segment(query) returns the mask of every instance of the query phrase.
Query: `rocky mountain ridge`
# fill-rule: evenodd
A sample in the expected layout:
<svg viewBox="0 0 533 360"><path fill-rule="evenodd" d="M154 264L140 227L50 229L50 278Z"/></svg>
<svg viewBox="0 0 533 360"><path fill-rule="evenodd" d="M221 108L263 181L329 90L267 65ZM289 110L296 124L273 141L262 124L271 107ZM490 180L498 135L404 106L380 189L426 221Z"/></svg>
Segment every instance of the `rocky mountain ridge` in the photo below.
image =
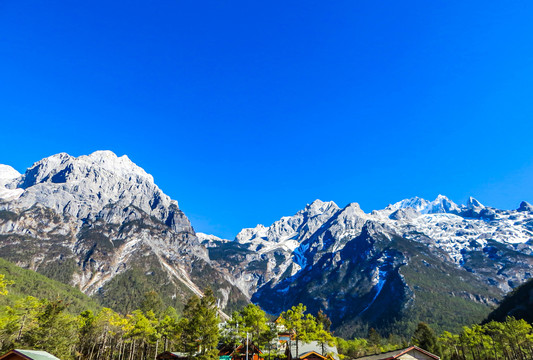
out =
<svg viewBox="0 0 533 360"><path fill-rule="evenodd" d="M110 303L118 303L116 291L127 292L124 278L136 281L141 288L159 287L167 301L179 307L183 299L191 294L201 295L204 288L210 284L206 277L213 279L223 308L234 303L245 302L246 298L212 266L205 247L200 244L188 219L179 208L177 202L172 200L155 185L152 177L125 156L119 157L109 151L98 151L87 156L73 157L64 153L54 155L37 162L22 175L7 166L0 168L2 183L0 187L0 255L24 267L38 271L46 275L77 286L88 294L99 297ZM128 294L135 299L143 294Z"/></svg>
<svg viewBox="0 0 533 360"><path fill-rule="evenodd" d="M533 207L524 201L517 210L501 210L485 206L471 197L465 205L457 205L441 194L433 201L418 198L406 199L366 214L355 202L341 208L333 202L315 201L293 215L284 217L270 225L244 229L232 241L196 232L176 202L163 193L155 184L152 177L125 156L119 157L108 151L99 151L86 156L75 157L62 153L38 161L22 175L7 165L0 165L0 256L63 282L75 285L107 306L123 311L134 309L144 291L155 289L167 303L179 308L189 294L202 294L202 288L213 287L222 307L229 311L252 300L274 315L302 301L313 313L322 310L329 315L338 334L347 336L364 335L369 326L388 332L407 333L407 328L421 319L443 329L482 319L502 296L531 276L533 265Z"/></svg>
<svg viewBox="0 0 533 360"><path fill-rule="evenodd" d="M500 210L485 206L471 197L465 205L458 205L440 194L433 202L418 198L404 200L367 214L355 202L341 209L332 202L315 201L293 216L285 217L268 227L262 225L241 231L233 241L217 241L212 239L209 247L210 257L231 273L240 289L269 312L277 313L302 301L313 311L323 310L332 318L335 329L345 334L364 334L365 324L383 328L393 322L415 321L409 312L422 310L422 301L437 301L441 299L465 308L475 306L468 311L481 319L486 315L488 307L495 304L501 296L530 277L533 269L533 213L529 211L529 204L523 202L517 210ZM436 325L446 327L444 322Z"/></svg>

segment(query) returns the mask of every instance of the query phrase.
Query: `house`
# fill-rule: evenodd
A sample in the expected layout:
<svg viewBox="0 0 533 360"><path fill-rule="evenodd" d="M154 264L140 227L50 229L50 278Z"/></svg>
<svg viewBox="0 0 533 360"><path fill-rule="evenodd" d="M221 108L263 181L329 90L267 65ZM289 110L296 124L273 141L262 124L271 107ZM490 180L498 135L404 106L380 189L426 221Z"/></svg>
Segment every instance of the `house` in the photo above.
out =
<svg viewBox="0 0 533 360"><path fill-rule="evenodd" d="M326 344L320 344L316 341L312 341L307 343L300 341L298 344L298 355L296 352L296 341L292 340L287 348L286 352L287 360L293 360L297 359L302 360L339 360L338 352L335 346L329 346Z"/></svg>
<svg viewBox="0 0 533 360"><path fill-rule="evenodd" d="M416 346L410 346L410 347L384 353L357 358L356 360L413 360L439 360L440 357Z"/></svg>
<svg viewBox="0 0 533 360"><path fill-rule="evenodd" d="M0 360L60 360L60 359L49 353L45 351L39 350L28 350L16 349L10 351L4 355L0 356Z"/></svg>
<svg viewBox="0 0 533 360"><path fill-rule="evenodd" d="M250 343L248 346L248 358L246 355L247 349L246 344L241 344L235 347L235 346L226 345L219 349L219 360L263 360L262 351L254 344Z"/></svg>
<svg viewBox="0 0 533 360"><path fill-rule="evenodd" d="M178 352L171 352L167 351L157 355L156 359L159 360L186 360L188 359L188 355L186 353Z"/></svg>

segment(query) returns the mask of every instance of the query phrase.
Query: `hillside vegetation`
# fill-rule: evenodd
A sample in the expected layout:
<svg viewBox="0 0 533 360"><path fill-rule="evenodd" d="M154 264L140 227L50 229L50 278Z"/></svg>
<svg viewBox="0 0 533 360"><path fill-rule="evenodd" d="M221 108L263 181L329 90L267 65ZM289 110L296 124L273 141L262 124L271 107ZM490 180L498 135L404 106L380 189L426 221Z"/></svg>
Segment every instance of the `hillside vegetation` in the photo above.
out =
<svg viewBox="0 0 533 360"><path fill-rule="evenodd" d="M0 306L13 303L30 295L40 299L47 299L51 301L62 300L67 306L68 311L74 313L78 313L84 310L96 310L100 307L97 302L77 289L71 286L49 278L33 271L21 268L10 262L0 257L0 274L5 274L5 280L13 282L8 288L8 294L4 296L0 297Z"/></svg>
<svg viewBox="0 0 533 360"><path fill-rule="evenodd" d="M493 321L504 321L509 316L524 320L530 323L533 323L533 279L529 279L529 280L517 288L507 295L496 309L489 314L485 322Z"/></svg>

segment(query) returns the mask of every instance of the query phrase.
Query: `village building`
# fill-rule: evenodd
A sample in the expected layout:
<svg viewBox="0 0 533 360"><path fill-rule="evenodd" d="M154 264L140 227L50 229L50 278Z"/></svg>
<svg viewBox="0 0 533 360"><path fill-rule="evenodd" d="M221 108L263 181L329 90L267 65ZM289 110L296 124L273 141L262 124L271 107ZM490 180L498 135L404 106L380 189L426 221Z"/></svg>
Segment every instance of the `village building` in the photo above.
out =
<svg viewBox="0 0 533 360"><path fill-rule="evenodd" d="M374 355L366 356L357 358L356 360L439 360L440 357L416 346L410 346L410 347L393 351L388 352Z"/></svg>
<svg viewBox="0 0 533 360"><path fill-rule="evenodd" d="M219 349L219 360L264 360L262 351L254 344L250 343L247 348L246 344L241 344L237 346L226 345ZM248 357L247 354L247 350L248 352Z"/></svg>
<svg viewBox="0 0 533 360"><path fill-rule="evenodd" d="M337 349L335 346L329 346L326 344L320 344L316 341L312 341L307 343L300 341L298 344L298 354L296 347L296 341L292 340L287 348L285 352L288 360L339 360L339 357Z"/></svg>
<svg viewBox="0 0 533 360"><path fill-rule="evenodd" d="M60 359L49 353L45 351L39 350L28 350L16 349L10 351L4 355L0 356L0 360L60 360Z"/></svg>
<svg viewBox="0 0 533 360"><path fill-rule="evenodd" d="M159 360L186 360L188 359L188 355L186 353L178 352L171 352L167 351L157 355L156 359Z"/></svg>

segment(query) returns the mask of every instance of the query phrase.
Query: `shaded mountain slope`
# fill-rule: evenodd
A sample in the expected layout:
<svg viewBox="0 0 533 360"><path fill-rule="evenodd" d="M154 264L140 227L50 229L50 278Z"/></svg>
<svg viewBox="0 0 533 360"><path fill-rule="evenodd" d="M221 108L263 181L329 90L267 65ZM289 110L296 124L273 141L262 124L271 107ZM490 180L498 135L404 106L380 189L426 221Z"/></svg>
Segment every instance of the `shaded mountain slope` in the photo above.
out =
<svg viewBox="0 0 533 360"><path fill-rule="evenodd" d="M518 287L506 296L499 305L499 306L490 313L485 321L488 322L493 320L503 322L509 316L525 320L531 324L533 324L533 279L530 280Z"/></svg>

